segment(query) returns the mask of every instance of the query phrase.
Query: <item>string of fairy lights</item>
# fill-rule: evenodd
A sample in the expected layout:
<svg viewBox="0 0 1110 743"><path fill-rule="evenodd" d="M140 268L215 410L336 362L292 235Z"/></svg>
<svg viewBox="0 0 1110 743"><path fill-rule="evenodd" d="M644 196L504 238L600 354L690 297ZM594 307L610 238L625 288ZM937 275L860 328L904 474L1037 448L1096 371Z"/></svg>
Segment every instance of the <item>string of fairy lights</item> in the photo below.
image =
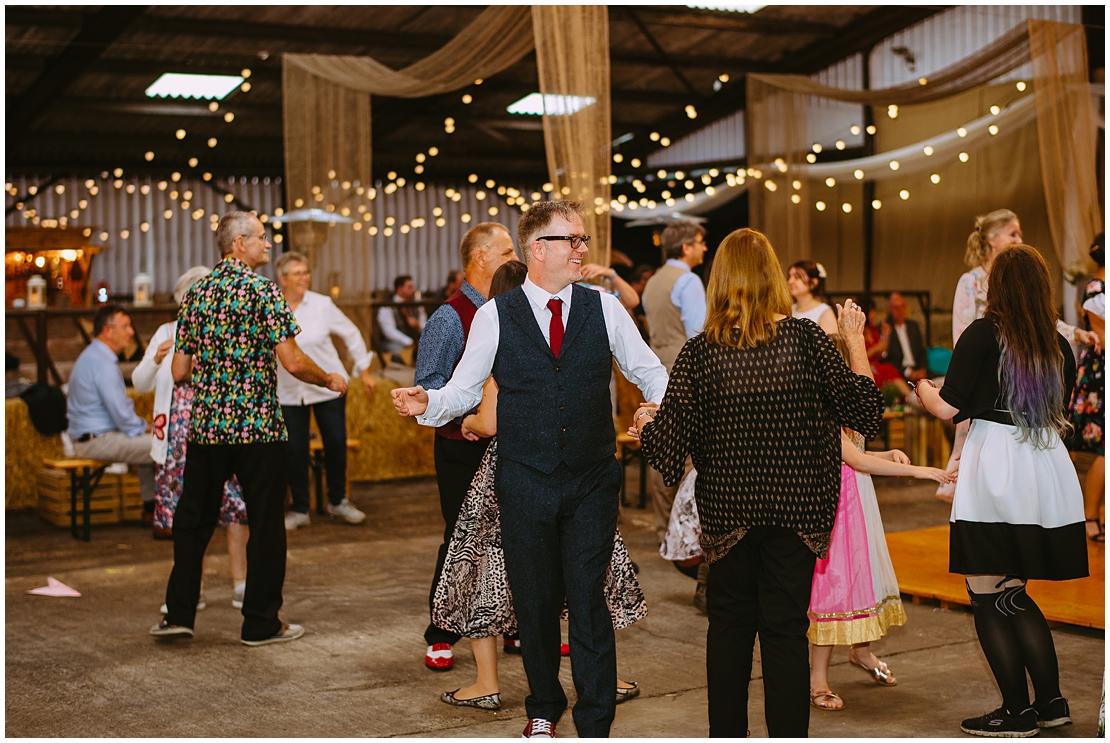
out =
<svg viewBox="0 0 1110 743"><path fill-rule="evenodd" d="M732 166L650 171L643 160L631 156L627 163L634 173L620 176L611 173L601 176L602 181L621 190L606 203L598 196L592 205L597 214L682 206L695 202L697 192L712 196L722 189L749 185L749 181L762 182L769 195L781 190L777 180L765 176L762 167ZM447 219L443 205L433 206L430 217L417 216L399 224L395 216L387 214L381 227L375 224L371 202L379 196L379 188L354 181L337 181L335 170L331 170L324 185L313 185L309 199L296 198L291 207L298 209L313 206L352 220L349 224L352 231L388 237L428 226L446 227ZM474 187L473 198L481 203L488 217L497 217L501 209L492 198L494 193L507 205L524 214L534 202L558 196L551 181L536 189L520 188L471 172L465 180ZM380 187L380 194L390 195L409 187L420 193L429 187L424 176L442 150L434 144L414 154L413 182L391 169ZM102 188L93 178L84 182L88 193L66 214L46 218L20 200L14 204L23 219L39 227L63 227L78 219ZM195 220L205 217L204 208L191 208L192 190L179 190L182 173L177 171L155 184ZM281 244L284 210L277 206L271 214L259 214L259 219L274 229L274 242ZM123 169L118 167L111 172L113 188L148 195L152 185L123 184ZM793 179L785 191L793 205L801 205L802 180ZM849 129L852 136L877 135L878 126L853 124ZM815 141L805 158L808 163L817 164L826 147ZM444 118L444 135L455 133L461 113ZM671 145L670 138L655 130L647 138L665 148ZM450 186L442 191L443 197L457 203L465 194ZM783 175L790 167L780 157L766 167ZM821 213L837 205L818 197L812 207ZM250 69L243 69L240 92L250 92ZM467 91L460 96L462 106L473 104L476 92ZM892 104L887 107L886 116L893 121L899 117L899 106ZM935 186L941 184L940 172L929 172L926 183ZM972 159L969 150L960 150L955 158L964 165ZM466 211L457 216L466 225L479 216ZM626 161L618 145L611 162L622 165ZM237 200L230 188L223 193L223 201L229 205ZM851 201L842 201L838 209L847 214L855 209ZM858 168L853 171L854 181L865 181L868 173ZM848 146L844 139L836 139L832 149L843 152ZM897 192L899 201L909 201L911 194L907 187ZM237 119L230 109L221 116L228 126ZM697 119L696 106L685 106L687 118ZM187 162L189 169L199 169L200 159L192 156ZM181 127L173 132L176 139L184 140L189 133ZM895 158L886 162L890 170L897 171L902 164ZM212 150L220 144L217 137L209 137L205 144ZM211 229L215 231L220 215L208 214ZM13 197L19 197L18 189L8 182L5 189ZM118 236L125 241L132 233L132 228L123 228ZM203 172L199 178L207 184L213 180L212 172ZM829 189L839 185L835 177L823 179ZM147 220L135 227L143 234L151 228ZM996 103L988 110L997 117L1004 108ZM162 215L165 220L173 219L175 211L167 207ZM871 209L882 209L884 203L877 198L871 201ZM153 163L157 153L147 150L143 159ZM991 137L999 134L1000 128L992 123L988 130ZM1019 94L1028 88L1023 80L1014 85ZM35 197L39 187L29 186L26 197ZM208 107L214 113L220 110L220 104L213 100ZM968 136L965 125L955 131L960 138ZM52 185L57 194L64 194L65 184ZM922 154L932 157L933 146L926 144ZM113 237L102 231L98 236L105 243ZM716 82L723 85L730 77L722 73ZM105 170L100 179L107 181L110 174ZM91 236L93 228L85 227L85 236ZM562 187L562 196L570 193L569 187ZM484 80L476 79L473 85L480 86ZM227 182L233 188L234 177Z"/></svg>

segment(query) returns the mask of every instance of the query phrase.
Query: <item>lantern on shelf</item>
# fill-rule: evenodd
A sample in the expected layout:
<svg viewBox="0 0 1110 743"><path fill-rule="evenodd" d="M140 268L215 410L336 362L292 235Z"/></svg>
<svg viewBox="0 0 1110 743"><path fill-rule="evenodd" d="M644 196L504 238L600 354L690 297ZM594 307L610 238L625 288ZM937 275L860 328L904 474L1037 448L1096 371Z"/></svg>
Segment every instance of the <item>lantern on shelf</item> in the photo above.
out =
<svg viewBox="0 0 1110 743"><path fill-rule="evenodd" d="M33 275L27 282L28 297L27 298L27 306L32 309L40 309L46 307L46 280L40 275Z"/></svg>
<svg viewBox="0 0 1110 743"><path fill-rule="evenodd" d="M150 275L146 273L138 273L134 279L133 288L133 305L137 307L148 307L153 304L152 295L152 281Z"/></svg>

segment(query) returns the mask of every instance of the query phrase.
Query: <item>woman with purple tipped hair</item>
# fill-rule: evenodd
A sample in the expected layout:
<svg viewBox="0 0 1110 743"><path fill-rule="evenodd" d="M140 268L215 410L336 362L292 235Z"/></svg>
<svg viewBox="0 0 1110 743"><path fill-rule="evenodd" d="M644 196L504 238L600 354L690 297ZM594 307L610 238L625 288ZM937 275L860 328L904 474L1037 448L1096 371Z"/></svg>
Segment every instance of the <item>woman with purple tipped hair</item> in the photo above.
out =
<svg viewBox="0 0 1110 743"><path fill-rule="evenodd" d="M924 379L916 387L923 406L939 418L971 421L961 457L950 522L950 572L964 574L979 641L1001 691L1002 706L991 713L962 721L961 730L974 736L1023 737L1071 722L1068 701L1061 695L1058 664L1051 632L1038 606L1024 591L1028 579L1067 580L1088 576L1082 490L1060 435L1068 428L1064 410L1075 382L1075 364L1068 342L1057 331L1048 266L1035 248L1019 245L1001 249L991 265L984 317L969 324L957 342L943 389ZM1031 705L1025 671L1032 680L1036 699Z"/></svg>

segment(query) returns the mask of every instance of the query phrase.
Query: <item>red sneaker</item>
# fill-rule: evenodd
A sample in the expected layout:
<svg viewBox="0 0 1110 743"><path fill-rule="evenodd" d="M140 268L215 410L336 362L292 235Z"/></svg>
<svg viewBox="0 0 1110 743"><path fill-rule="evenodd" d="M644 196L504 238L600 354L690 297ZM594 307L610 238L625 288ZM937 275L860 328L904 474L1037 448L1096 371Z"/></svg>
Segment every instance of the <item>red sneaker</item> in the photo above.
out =
<svg viewBox="0 0 1110 743"><path fill-rule="evenodd" d="M512 654L521 655L521 643L519 639L513 639L505 638L503 642L503 651L507 654Z"/></svg>
<svg viewBox="0 0 1110 743"><path fill-rule="evenodd" d="M453 655L451 645L446 643L438 643L428 647L425 658L425 664L430 670L439 672L451 670L453 667Z"/></svg>
<svg viewBox="0 0 1110 743"><path fill-rule="evenodd" d="M568 644L562 643L560 646L560 654L565 657L570 655L570 649Z"/></svg>
<svg viewBox="0 0 1110 743"><path fill-rule="evenodd" d="M556 731L556 723L544 719L536 718L531 718L522 733L522 738L554 738Z"/></svg>

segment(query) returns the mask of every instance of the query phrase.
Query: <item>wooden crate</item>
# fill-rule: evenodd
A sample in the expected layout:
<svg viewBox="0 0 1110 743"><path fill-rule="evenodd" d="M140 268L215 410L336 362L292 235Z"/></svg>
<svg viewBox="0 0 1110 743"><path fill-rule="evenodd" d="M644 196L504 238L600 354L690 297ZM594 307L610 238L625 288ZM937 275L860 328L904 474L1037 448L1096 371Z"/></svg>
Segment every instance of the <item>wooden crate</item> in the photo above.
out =
<svg viewBox="0 0 1110 743"><path fill-rule="evenodd" d="M113 524L121 521L142 520L142 506L137 476L129 473L125 475L103 474L90 499L90 524ZM38 508L41 518L57 526L67 528L71 523L70 474L66 471L44 466L37 475ZM79 489L77 500L77 514L79 523L83 518L83 494Z"/></svg>

